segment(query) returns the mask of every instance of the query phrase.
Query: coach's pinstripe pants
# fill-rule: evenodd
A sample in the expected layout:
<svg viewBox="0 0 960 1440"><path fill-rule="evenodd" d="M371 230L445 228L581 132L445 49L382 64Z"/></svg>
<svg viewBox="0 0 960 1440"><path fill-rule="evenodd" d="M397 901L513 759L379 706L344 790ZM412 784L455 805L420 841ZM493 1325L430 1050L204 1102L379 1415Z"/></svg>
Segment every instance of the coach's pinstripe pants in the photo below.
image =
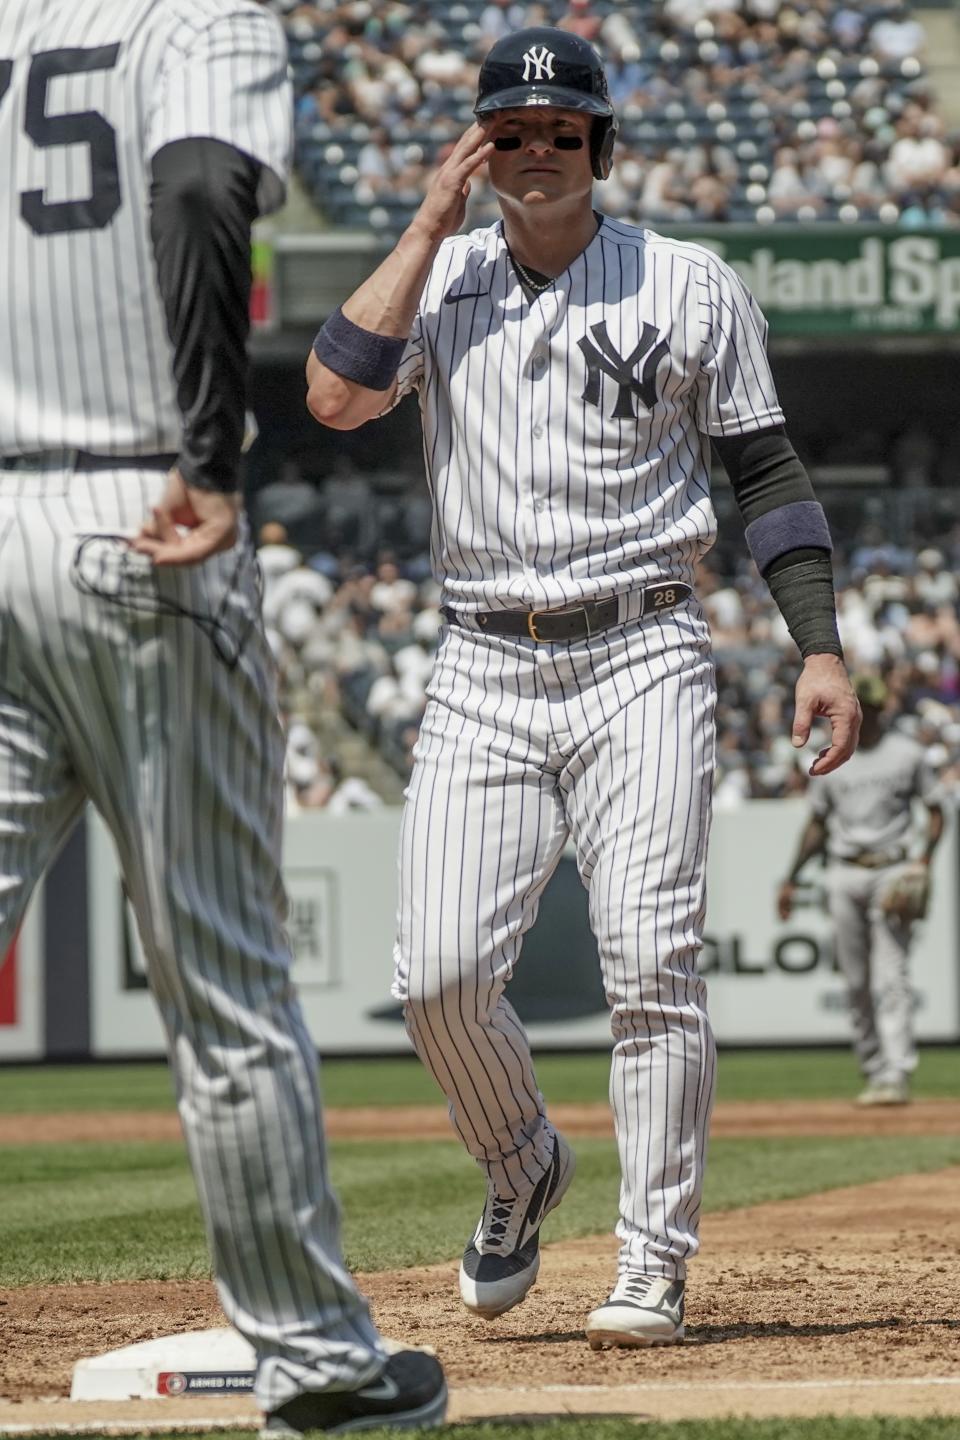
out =
<svg viewBox="0 0 960 1440"><path fill-rule="evenodd" d="M501 1194L523 1194L549 1164L552 1136L523 1029L503 993L549 878L572 835L599 949L614 1038L610 1090L621 1164L620 1267L656 1275L683 1276L686 1259L694 1254L716 1057L696 961L701 942L714 744L714 679L707 627L697 605L653 619L633 622L577 644L537 645L451 627L445 631L429 691L402 827L395 995L404 1001L408 1028L419 1054L447 1095L455 1128Z"/></svg>
<svg viewBox="0 0 960 1440"><path fill-rule="evenodd" d="M269 1410L304 1389L353 1388L377 1372L385 1361L379 1338L340 1256L337 1207L329 1185L317 1091L315 1054L291 988L280 860L283 744L276 713L274 671L261 626L254 564L246 544L191 569L158 571L113 538L134 533L165 482L158 471L0 470L0 954L5 952L35 884L90 797L112 830L148 960L150 982L165 1026L182 1120L226 1315L259 1352L257 1399ZM193 615L158 613L158 605Z"/></svg>

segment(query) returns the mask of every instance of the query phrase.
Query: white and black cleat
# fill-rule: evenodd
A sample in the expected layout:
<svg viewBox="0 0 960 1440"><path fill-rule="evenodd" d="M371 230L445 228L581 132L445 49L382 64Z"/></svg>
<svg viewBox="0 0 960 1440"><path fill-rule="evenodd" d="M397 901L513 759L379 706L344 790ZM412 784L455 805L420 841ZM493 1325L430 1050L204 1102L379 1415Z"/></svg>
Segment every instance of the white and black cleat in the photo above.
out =
<svg viewBox="0 0 960 1440"><path fill-rule="evenodd" d="M544 1219L560 1202L569 1186L575 1170L575 1156L561 1135L555 1134L552 1163L531 1194L517 1198L497 1196L491 1188L476 1232L464 1251L459 1276L461 1297L466 1307L483 1319L493 1319L518 1305L535 1283L540 1264L539 1231Z"/></svg>
<svg viewBox="0 0 960 1440"><path fill-rule="evenodd" d="M610 1346L640 1347L661 1344L680 1343L684 1337L684 1280L628 1273L621 1277L608 1300L590 1313L586 1326L586 1334L591 1348L595 1350Z"/></svg>

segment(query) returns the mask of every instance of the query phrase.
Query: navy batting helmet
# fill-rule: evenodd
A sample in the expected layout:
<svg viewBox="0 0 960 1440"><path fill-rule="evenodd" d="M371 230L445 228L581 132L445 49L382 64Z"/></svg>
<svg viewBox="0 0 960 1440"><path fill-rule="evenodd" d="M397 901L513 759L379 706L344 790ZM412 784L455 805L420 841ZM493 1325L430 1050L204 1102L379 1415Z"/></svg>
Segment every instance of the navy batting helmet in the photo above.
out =
<svg viewBox="0 0 960 1440"><path fill-rule="evenodd" d="M591 139L592 170L597 179L606 179L610 171L617 127L601 59L588 42L569 32L550 27L530 27L505 36L493 45L481 66L475 115L482 120L501 110L537 105L549 105L595 115Z"/></svg>

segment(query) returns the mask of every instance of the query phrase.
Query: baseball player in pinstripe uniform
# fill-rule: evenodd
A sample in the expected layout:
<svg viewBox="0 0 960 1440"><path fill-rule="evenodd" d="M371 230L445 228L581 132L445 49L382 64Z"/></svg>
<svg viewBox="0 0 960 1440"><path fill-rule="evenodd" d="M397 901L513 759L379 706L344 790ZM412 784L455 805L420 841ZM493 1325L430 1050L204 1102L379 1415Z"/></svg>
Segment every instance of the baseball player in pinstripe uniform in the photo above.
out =
<svg viewBox="0 0 960 1440"><path fill-rule="evenodd" d="M319 1112L315 1054L292 991L280 857L283 747L252 555L239 505L238 462L243 431L251 221L283 198L292 113L283 32L277 20L250 0L5 0L0 12L0 668L0 952L4 954L36 882L90 798L113 832L147 956L150 980L166 1030L182 1120L226 1314L258 1351L257 1391L268 1433L440 1422L446 1403L442 1371L433 1357L406 1350L389 1356L342 1261Z"/></svg>
<svg viewBox="0 0 960 1440"><path fill-rule="evenodd" d="M786 436L764 349L765 323L737 277L711 253L596 214L591 181L608 173L616 128L601 63L587 42L554 28L529 28L498 40L482 65L475 123L459 141L392 254L322 327L308 361L309 405L319 420L346 429L370 420L411 390L418 393L434 507L433 562L444 593L444 624L402 825L396 987L416 1049L449 1098L454 1126L488 1178L487 1200L460 1267L461 1297L472 1312L491 1319L520 1303L537 1277L539 1225L570 1185L574 1156L549 1122L521 1025L503 993L562 848L573 840L600 952L614 1038L610 1091L621 1163L619 1275L610 1298L587 1318L590 1344L644 1344L681 1339L686 1262L694 1255L716 1060L696 961L703 927L705 859L714 753L714 682L707 623L693 593L694 564L714 540L708 453L714 439L733 478L752 549L805 656L797 691L795 741L805 743L815 713L832 721L832 740L813 765L818 774L836 768L854 749L859 714L837 642L827 524ZM470 176L486 163L503 221L460 236Z"/></svg>
<svg viewBox="0 0 960 1440"><path fill-rule="evenodd" d="M913 1031L913 999L909 976L909 952L917 921L925 914L929 896L929 869L944 828L942 787L918 742L890 726L888 687L878 675L856 676L855 687L864 715L858 752L841 772L817 779L809 788L810 811L789 873L777 892L779 918L788 920L793 910L798 875L809 861L821 855L829 860L825 878L829 912L835 928L836 960L847 986L854 1050L866 1082L857 1103L867 1106L901 1105L909 1101L911 1077L918 1061ZM920 855L912 856L914 802L921 802L927 813L926 835Z"/></svg>

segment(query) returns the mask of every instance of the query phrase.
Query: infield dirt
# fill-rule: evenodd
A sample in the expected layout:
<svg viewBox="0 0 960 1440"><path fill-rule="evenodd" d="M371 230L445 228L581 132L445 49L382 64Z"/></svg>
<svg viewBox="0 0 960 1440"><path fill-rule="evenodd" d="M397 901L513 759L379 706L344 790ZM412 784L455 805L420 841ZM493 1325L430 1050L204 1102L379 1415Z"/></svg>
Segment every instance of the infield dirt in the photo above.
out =
<svg viewBox="0 0 960 1440"><path fill-rule="evenodd" d="M823 1413L826 1395L833 1410L854 1413L960 1413L960 1169L955 1168L707 1216L702 1225L703 1248L688 1277L687 1344L660 1350L591 1352L582 1337L585 1313L607 1293L613 1278L614 1241L605 1237L545 1246L539 1283L522 1307L490 1325L468 1316L457 1298L456 1263L359 1276L383 1332L412 1343L432 1345L441 1355L455 1391L485 1394L498 1415L529 1407L521 1399L547 1387L585 1387L576 1408L609 1413L612 1397L642 1385L656 1414L668 1414L654 1396L685 1395L685 1415ZM15 1404L0 1406L0 1433L14 1411L26 1422L37 1397L67 1395L73 1363L78 1357L163 1334L224 1323L212 1286L204 1281L32 1287L0 1291L0 1395ZM952 1102L926 1102L898 1113L916 1134L924 1111L935 1128L958 1117ZM557 1390L554 1414L570 1409ZM898 1121L888 1114L881 1122L889 1135ZM776 1106L782 1135L787 1107ZM864 1133L864 1115L855 1115L858 1133Z"/></svg>
<svg viewBox="0 0 960 1440"><path fill-rule="evenodd" d="M713 1138L760 1138L771 1136L955 1135L960 1132L960 1101L934 1097L896 1108L858 1108L845 1100L720 1101L713 1110L710 1133ZM85 1142L164 1141L180 1139L179 1119L174 1111L86 1111L29 1114L0 1114L0 1145ZM330 1140L450 1140L454 1138L446 1109L438 1105L326 1108L325 1125ZM611 1111L605 1103L550 1104L550 1119L570 1138L613 1135Z"/></svg>

